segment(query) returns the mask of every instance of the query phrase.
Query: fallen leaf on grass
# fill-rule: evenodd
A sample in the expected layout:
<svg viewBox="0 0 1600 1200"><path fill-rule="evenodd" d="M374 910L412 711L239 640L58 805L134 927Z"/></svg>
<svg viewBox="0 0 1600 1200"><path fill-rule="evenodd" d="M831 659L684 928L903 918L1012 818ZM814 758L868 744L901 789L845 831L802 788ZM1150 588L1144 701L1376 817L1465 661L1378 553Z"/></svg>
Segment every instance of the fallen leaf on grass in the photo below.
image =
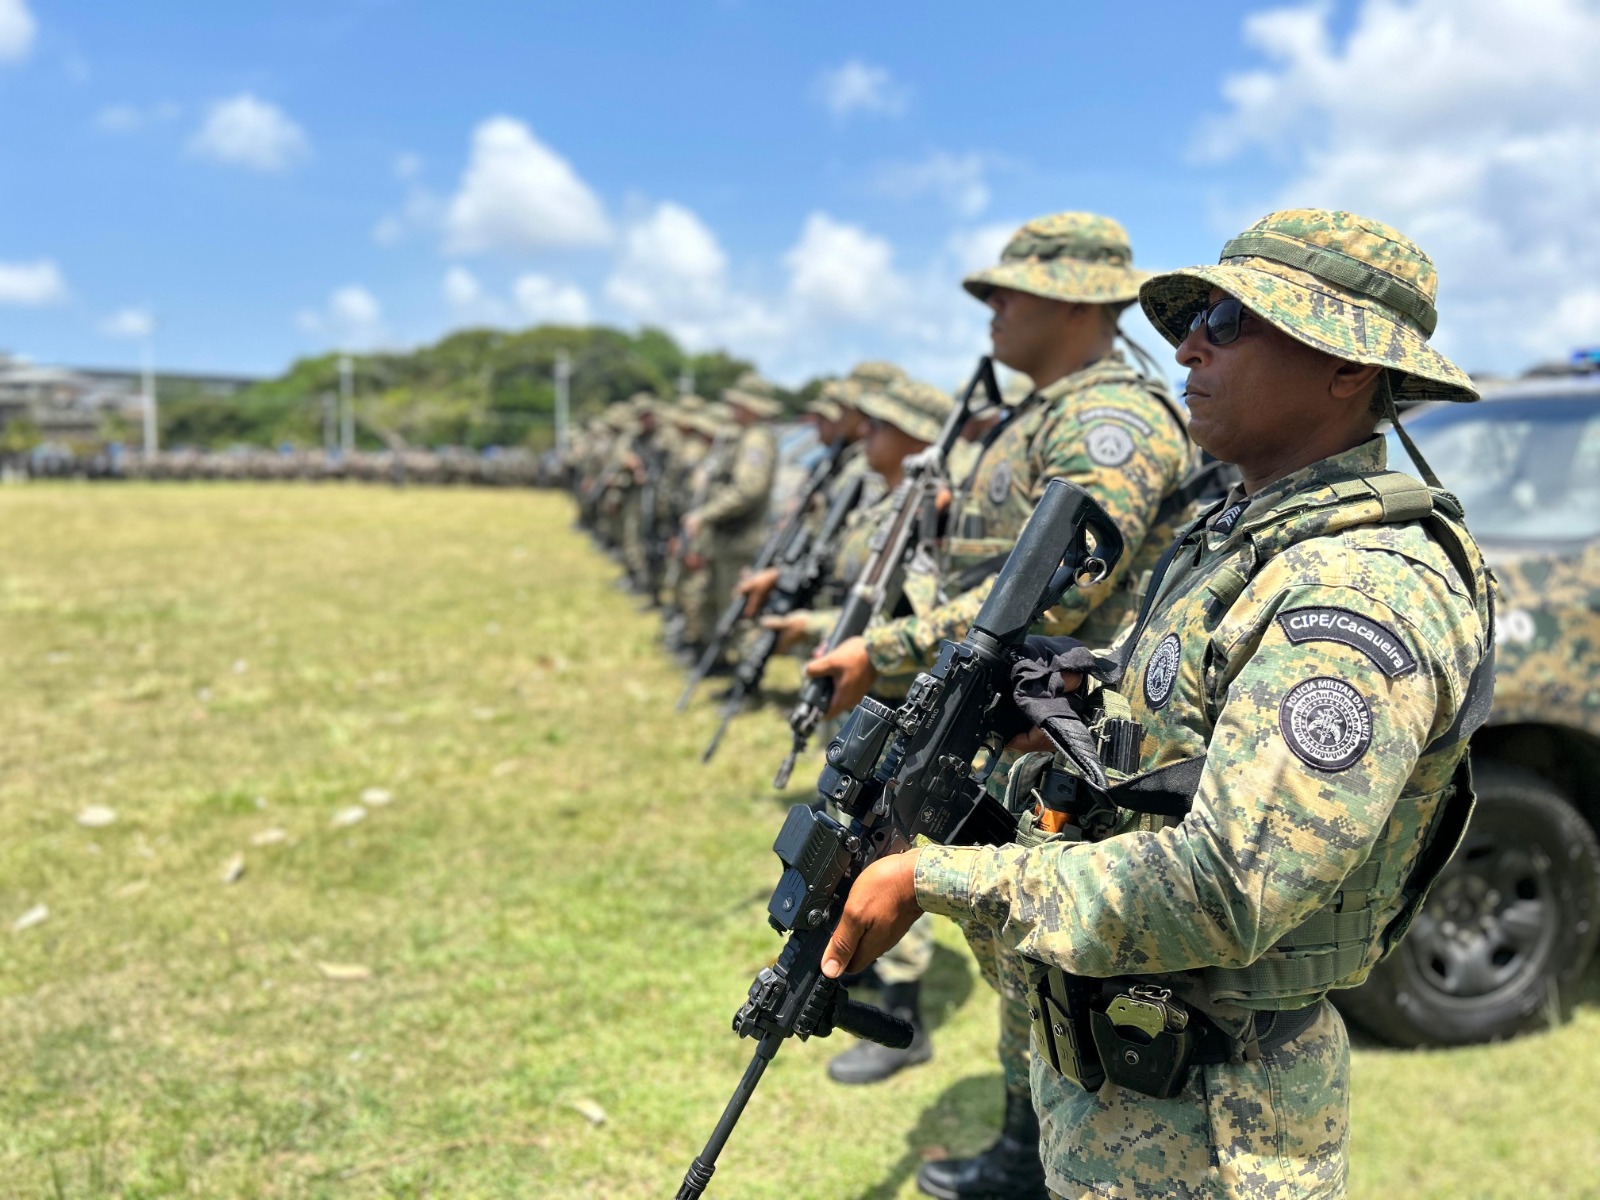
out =
<svg viewBox="0 0 1600 1200"><path fill-rule="evenodd" d="M140 879L129 882L118 888L115 894L121 898L130 898L148 889L149 885L149 879Z"/></svg>
<svg viewBox="0 0 1600 1200"><path fill-rule="evenodd" d="M503 761L494 765L491 769L491 776L495 778L502 778L516 772L522 765L520 760L513 759Z"/></svg>
<svg viewBox="0 0 1600 1200"><path fill-rule="evenodd" d="M116 812L109 807L101 805L91 805L84 808L78 815L76 820L79 825L86 828L104 828L114 823L116 819Z"/></svg>
<svg viewBox="0 0 1600 1200"><path fill-rule="evenodd" d="M371 967L361 964L318 962L316 967L325 979L336 982L357 982L369 980L372 976Z"/></svg>
<svg viewBox="0 0 1600 1200"><path fill-rule="evenodd" d="M331 823L333 828L342 828L352 826L367 818L367 809L359 804L339 810L334 816Z"/></svg>
<svg viewBox="0 0 1600 1200"><path fill-rule="evenodd" d="M251 846L262 847L284 843L288 838L286 831L280 828L274 827L259 831L250 837Z"/></svg>
<svg viewBox="0 0 1600 1200"><path fill-rule="evenodd" d="M595 1101L588 1099L580 1099L572 1102L571 1107L597 1127L604 1124L607 1119L607 1115L604 1109Z"/></svg>
<svg viewBox="0 0 1600 1200"><path fill-rule="evenodd" d="M220 878L224 884L233 884L241 878L245 871L245 855L241 852L235 852L227 861L223 868Z"/></svg>
<svg viewBox="0 0 1600 1200"><path fill-rule="evenodd" d="M13 932L21 932L38 925L45 921L49 915L48 907L41 903L29 909L13 922L12 927Z"/></svg>
<svg viewBox="0 0 1600 1200"><path fill-rule="evenodd" d="M387 789L376 787L369 787L361 793L360 800L363 805L380 807L390 805L393 800L393 793Z"/></svg>

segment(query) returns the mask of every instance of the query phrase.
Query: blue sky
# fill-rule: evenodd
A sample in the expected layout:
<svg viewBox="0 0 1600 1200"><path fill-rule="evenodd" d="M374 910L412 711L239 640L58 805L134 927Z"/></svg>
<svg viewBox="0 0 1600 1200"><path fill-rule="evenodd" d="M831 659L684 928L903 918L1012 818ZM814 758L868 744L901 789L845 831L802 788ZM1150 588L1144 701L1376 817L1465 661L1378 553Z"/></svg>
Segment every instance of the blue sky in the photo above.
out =
<svg viewBox="0 0 1600 1200"><path fill-rule="evenodd" d="M690 343L747 353L786 382L883 354L947 385L983 346L984 313L957 283L1025 217L1071 207L1109 212L1128 225L1142 266L1211 260L1226 236L1280 204L1344 205L1396 223L1434 253L1442 278L1440 342L1468 366L1508 369L1600 338L1600 234L1587 229L1600 198L1600 91L1594 81L1600 10L1586 0L1420 0L1246 6L1013 4L445 4L381 0L137 4L0 0L0 345L45 362L131 363L149 325L166 366L275 373L301 352L419 343L460 325L569 318L665 326Z"/></svg>

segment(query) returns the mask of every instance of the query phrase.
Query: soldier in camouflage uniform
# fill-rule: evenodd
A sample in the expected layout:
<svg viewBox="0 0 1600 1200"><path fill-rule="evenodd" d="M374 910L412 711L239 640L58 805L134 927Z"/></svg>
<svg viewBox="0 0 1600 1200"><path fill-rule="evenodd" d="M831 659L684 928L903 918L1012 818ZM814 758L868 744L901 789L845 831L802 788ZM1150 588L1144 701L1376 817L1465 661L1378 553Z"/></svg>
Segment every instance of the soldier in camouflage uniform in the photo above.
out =
<svg viewBox="0 0 1600 1200"><path fill-rule="evenodd" d="M1128 548L1115 573L1100 586L1074 591L1047 615L1042 630L1106 644L1133 618L1135 586L1171 532L1144 549L1152 529L1168 528L1174 516L1162 509L1193 461L1182 413L1162 383L1140 376L1116 350L1117 317L1135 298L1146 273L1134 270L1128 237L1118 222L1092 213L1063 213L1030 221L1014 234L997 265L966 278L966 290L992 307L995 358L1034 381L1034 389L991 431L950 506L939 581L948 602L920 615L885 623L807 665L807 673L836 676L835 712L854 704L880 674L906 674L931 665L942 639L962 637L987 596L990 584L1051 478L1066 478L1090 491L1117 524ZM1027 1019L1020 987L1006 988L988 931L974 926L966 931L986 980L1001 993L999 1054L1007 1093L1002 1135L984 1155L927 1164L919 1173L919 1187L937 1197L1038 1197L1044 1188L1037 1149L1038 1129L1029 1097Z"/></svg>
<svg viewBox="0 0 1600 1200"><path fill-rule="evenodd" d="M777 462L776 437L769 423L783 413L772 385L754 373L747 373L721 395L736 428L735 436L726 441L726 451L707 458L709 485L704 500L684 516L683 527L693 557L702 564L696 572L695 602L700 611L696 640L684 639L691 653L697 653L739 581L741 571L757 556L766 535L766 521Z"/></svg>
<svg viewBox="0 0 1600 1200"><path fill-rule="evenodd" d="M1328 990L1355 986L1395 946L1465 828L1472 801L1466 739L1487 713L1493 674L1490 580L1453 498L1385 465L1385 442L1372 433L1395 399L1474 401L1469 378L1426 344L1435 324L1436 271L1421 250L1389 226L1342 212L1294 210L1270 215L1225 246L1219 263L1157 276L1142 288L1143 307L1188 368L1192 434L1203 448L1241 467L1242 485L1183 534L1151 588L1150 604L1115 659L1127 669L1115 694L1144 729L1140 800L1114 785L1121 816L1100 840L1068 841L1024 820L1023 845L992 849L921 848L874 863L856 884L824 971L860 966L923 910L985 920L1009 948L1082 980L1094 1007L1146 998L1160 1036L1184 1013L1197 1048L1165 1099L1128 1086L1125 1055L1104 1055L1107 1082L1089 1092L1070 1079L1074 1061L1048 1015L1066 980L1044 977L1032 1077L1049 1185L1059 1197L1320 1200L1346 1194L1350 1049ZM1012 771L1013 795L1032 767L1025 759Z"/></svg>

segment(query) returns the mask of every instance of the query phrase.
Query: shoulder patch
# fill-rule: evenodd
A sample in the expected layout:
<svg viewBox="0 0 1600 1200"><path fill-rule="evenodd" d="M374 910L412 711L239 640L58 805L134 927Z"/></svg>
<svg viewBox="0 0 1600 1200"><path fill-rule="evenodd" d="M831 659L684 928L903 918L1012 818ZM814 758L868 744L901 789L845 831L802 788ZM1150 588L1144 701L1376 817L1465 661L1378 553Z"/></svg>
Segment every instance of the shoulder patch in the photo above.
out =
<svg viewBox="0 0 1600 1200"><path fill-rule="evenodd" d="M1151 425L1135 413L1119 408L1107 406L1096 406L1085 411L1081 418L1086 422L1095 422L1107 420L1123 422L1147 437L1152 431Z"/></svg>
<svg viewBox="0 0 1600 1200"><path fill-rule="evenodd" d="M1317 640L1338 642L1362 652L1390 678L1407 675L1417 668L1417 660L1396 631L1387 625L1344 608L1315 606L1287 610L1278 614L1277 621L1290 641L1296 644Z"/></svg>
<svg viewBox="0 0 1600 1200"><path fill-rule="evenodd" d="M988 481L986 491L987 498L991 504L997 507L1005 504L1009 497L1013 475L1012 466L1009 461L1001 461L995 468Z"/></svg>
<svg viewBox="0 0 1600 1200"><path fill-rule="evenodd" d="M1333 772L1346 770L1363 756L1370 744L1372 735L1371 712L1363 696L1346 681L1330 677L1315 677L1297 684L1285 697L1280 707L1279 722L1281 733L1292 751L1309 766L1319 770Z"/></svg>
<svg viewBox="0 0 1600 1200"><path fill-rule="evenodd" d="M1085 434L1085 449L1091 460L1101 466L1114 467L1123 465L1133 456L1135 445L1132 436L1124 425L1109 421L1104 421L1090 427Z"/></svg>
<svg viewBox="0 0 1600 1200"><path fill-rule="evenodd" d="M1168 633L1157 646L1147 663L1144 675L1143 688L1146 703L1154 711L1165 705L1173 693L1181 662L1181 642L1175 633Z"/></svg>

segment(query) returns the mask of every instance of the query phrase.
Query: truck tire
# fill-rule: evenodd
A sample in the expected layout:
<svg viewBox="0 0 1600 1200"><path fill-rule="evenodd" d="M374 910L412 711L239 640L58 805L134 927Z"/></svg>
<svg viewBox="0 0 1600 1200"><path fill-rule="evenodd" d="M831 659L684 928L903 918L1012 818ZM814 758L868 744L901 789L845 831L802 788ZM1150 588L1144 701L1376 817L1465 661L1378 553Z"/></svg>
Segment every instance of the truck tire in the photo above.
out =
<svg viewBox="0 0 1600 1200"><path fill-rule="evenodd" d="M1358 989L1333 993L1339 1008L1361 1028L1391 1044L1407 1047L1458 1045L1498 1040L1557 1023L1567 1015L1571 988L1589 962L1600 934L1600 843L1588 822L1562 793L1533 771L1490 761L1474 764L1479 801L1463 842L1433 888L1403 941Z"/></svg>

